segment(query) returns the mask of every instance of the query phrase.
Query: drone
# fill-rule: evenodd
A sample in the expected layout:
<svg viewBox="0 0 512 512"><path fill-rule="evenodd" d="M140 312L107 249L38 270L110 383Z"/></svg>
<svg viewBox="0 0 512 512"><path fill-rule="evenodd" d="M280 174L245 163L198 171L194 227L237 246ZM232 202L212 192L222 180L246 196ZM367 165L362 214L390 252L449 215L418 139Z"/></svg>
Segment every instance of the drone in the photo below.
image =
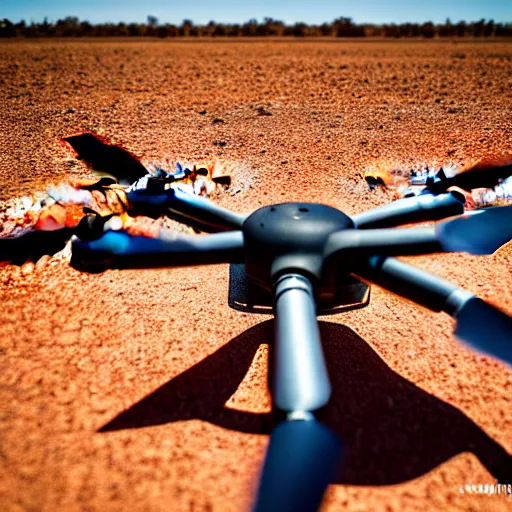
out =
<svg viewBox="0 0 512 512"><path fill-rule="evenodd" d="M166 188L157 180L147 186L133 187L126 193L131 213L155 218L166 215L203 233L199 235L162 234L157 238L134 236L122 231L93 231L84 239L73 236L71 265L78 270L95 273L111 269L141 269L230 263L229 306L250 313L274 313L275 324L272 365L271 392L275 422L262 471L254 511L316 511L344 453L340 440L320 419L330 400L331 388L321 343L317 315L337 313L368 305L370 282L434 311L447 313L456 319L455 336L473 348L512 365L512 318L477 297L445 280L395 258L400 256L450 252L465 252L478 255L491 254L512 239L512 206L495 207L470 215L464 215L463 197L452 192L406 198L378 208L350 216L332 207L321 204L296 202L264 206L248 215L234 213L205 198L191 195L179 189ZM428 221L440 221L429 227L395 227Z"/></svg>
<svg viewBox="0 0 512 512"><path fill-rule="evenodd" d="M154 219L164 216L190 227L198 234L185 234L163 229L154 237L108 228L111 216L86 208L78 224L55 231L34 231L20 238L0 240L0 259L23 262L27 257L58 249L71 237L71 266L80 271L98 273L110 269L142 269L220 264L230 264L228 306L240 311L275 315L270 386L274 423L254 505L254 512L313 512L320 507L324 494L343 458L342 441L321 420L331 398L331 386L324 357L317 316L336 314L367 306L370 299L370 285L374 284L436 312L445 312L456 320L455 335L469 347L512 365L512 317L448 281L403 262L395 257L446 252L465 252L477 255L491 254L512 239L512 206L498 206L464 215L464 196L443 186L440 190L398 200L390 204L351 216L327 205L303 202L284 203L265 206L247 215L233 212L179 185L189 172L181 167L171 174L159 169L152 175L127 151L90 136L75 136L67 139L80 157L126 186L119 194L123 213ZM91 186L102 189L112 184L111 178L105 178ZM407 225L433 221L428 227L403 227Z"/></svg>

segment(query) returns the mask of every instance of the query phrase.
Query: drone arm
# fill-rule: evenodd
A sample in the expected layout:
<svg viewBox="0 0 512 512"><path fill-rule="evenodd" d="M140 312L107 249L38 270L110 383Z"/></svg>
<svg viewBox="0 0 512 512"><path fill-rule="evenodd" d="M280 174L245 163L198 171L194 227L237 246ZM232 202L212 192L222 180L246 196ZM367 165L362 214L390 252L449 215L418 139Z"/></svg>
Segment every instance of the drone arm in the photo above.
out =
<svg viewBox="0 0 512 512"><path fill-rule="evenodd" d="M378 229L365 231L359 230L344 230L333 233L328 239L324 251L324 259L339 261L346 259L350 261L371 256L376 254L389 255L410 255L427 254L445 251L438 239L437 233L434 227L428 228L392 229Z"/></svg>
<svg viewBox="0 0 512 512"><path fill-rule="evenodd" d="M164 215L206 232L215 232L240 230L246 217L230 211L205 198L187 193L181 190L172 188L165 190L151 192L147 190L135 190L127 193L131 213L137 215L143 215L155 218Z"/></svg>
<svg viewBox="0 0 512 512"><path fill-rule="evenodd" d="M464 212L464 199L460 194L454 193L446 193L436 196L428 194L399 200L387 205L357 214L352 217L355 225L358 229L381 228L392 227L410 223L438 220L460 214Z"/></svg>
<svg viewBox="0 0 512 512"><path fill-rule="evenodd" d="M243 238L243 233L239 231L193 236L179 236L173 233L169 237L151 238L140 236L133 236L123 232L109 231L99 239L85 242L75 237L72 243L72 252L71 265L80 270L91 272L100 272L110 268L154 268L180 266L188 266L223 263L240 263L244 261Z"/></svg>
<svg viewBox="0 0 512 512"><path fill-rule="evenodd" d="M491 254L512 239L512 206L490 208L480 213L468 216L460 216L438 223L434 226L427 228L348 230L337 231L328 238L324 253L324 258L334 258L337 262L344 259L353 262L355 258L369 257L375 255L383 255L388 256L426 254L436 252L465 252L482 255Z"/></svg>
<svg viewBox="0 0 512 512"><path fill-rule="evenodd" d="M300 275L289 274L280 278L276 285L275 294L275 323L274 372L272 396L275 406L280 410L287 413L308 412L317 410L325 406L330 398L331 389L320 339L313 289L309 280Z"/></svg>
<svg viewBox="0 0 512 512"><path fill-rule="evenodd" d="M312 287L308 279L298 274L287 274L278 279L275 290L275 333L273 361L272 397L275 406L285 417L271 435L253 512L311 512L319 509L325 490L332 480L341 455L341 448L337 436L327 427L317 421L313 412L324 407L329 401L331 390L321 344Z"/></svg>
<svg viewBox="0 0 512 512"><path fill-rule="evenodd" d="M369 259L366 265L359 267L355 273L361 277L428 308L435 311L444 311L456 320L455 335L476 350L490 355L512 366L512 319L507 314L443 279L423 271L393 258L377 256Z"/></svg>
<svg viewBox="0 0 512 512"><path fill-rule="evenodd" d="M444 279L417 268L404 262L392 257L375 256L368 259L364 265L359 266L355 272L358 276L392 292L434 311L443 311L451 315L455 314L473 295Z"/></svg>

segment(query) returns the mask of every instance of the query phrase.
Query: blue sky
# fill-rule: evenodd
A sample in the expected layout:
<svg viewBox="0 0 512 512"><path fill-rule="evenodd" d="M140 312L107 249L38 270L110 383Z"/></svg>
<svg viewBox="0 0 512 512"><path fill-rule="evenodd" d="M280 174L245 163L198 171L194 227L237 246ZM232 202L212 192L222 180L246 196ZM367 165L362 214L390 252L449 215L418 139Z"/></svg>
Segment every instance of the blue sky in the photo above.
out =
<svg viewBox="0 0 512 512"><path fill-rule="evenodd" d="M247 2L240 0L145 0L0 0L0 18L7 18L15 22L22 20L40 22L46 17L51 21L71 15L92 23L111 22L145 22L148 15L156 16L161 23L170 23L179 24L183 19L188 18L199 24L212 20L228 23L240 23L256 17L259 21L266 16L290 23L301 21L314 24L332 20L340 16L350 17L357 23L367 22L378 23L415 21L427 21L442 22L448 17L454 22L459 20L474 21L482 18L493 19L498 22L512 22L512 0L347 0L343 1L327 0L266 0Z"/></svg>

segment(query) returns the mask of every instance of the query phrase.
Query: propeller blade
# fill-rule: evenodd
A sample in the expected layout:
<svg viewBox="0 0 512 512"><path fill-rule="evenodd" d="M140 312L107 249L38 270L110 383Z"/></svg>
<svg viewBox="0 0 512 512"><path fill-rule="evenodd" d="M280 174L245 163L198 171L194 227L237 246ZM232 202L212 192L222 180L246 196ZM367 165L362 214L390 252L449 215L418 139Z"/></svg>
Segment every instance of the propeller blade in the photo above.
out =
<svg viewBox="0 0 512 512"><path fill-rule="evenodd" d="M102 138L92 133L85 133L63 138L62 140L68 143L75 151L78 159L83 160L96 174L101 175L114 176L122 185L129 185L146 175L148 171L136 157L128 151L121 147L108 143Z"/></svg>
<svg viewBox="0 0 512 512"><path fill-rule="evenodd" d="M325 491L332 480L341 455L341 448L339 440L331 430L314 419L302 420L284 421L277 426L271 436L262 473L257 499L254 509L255 512L313 512L319 509Z"/></svg>
<svg viewBox="0 0 512 512"><path fill-rule="evenodd" d="M72 229L68 228L64 228L53 231L31 231L18 237L10 238L0 238L0 262L9 262L15 265L21 265L26 262L29 258L35 262L44 255L53 255L63 249L72 235Z"/></svg>
<svg viewBox="0 0 512 512"><path fill-rule="evenodd" d="M427 182L427 187L432 193L437 194L444 192L450 188L455 186L468 191L479 188L493 188L499 185L500 181L507 179L512 175L512 155L508 154L495 158L485 158L463 169L452 177L441 177L441 179L435 180L431 183Z"/></svg>
<svg viewBox="0 0 512 512"><path fill-rule="evenodd" d="M491 254L512 239L512 206L490 208L469 216L464 216L438 224L436 228L437 237L445 250L452 252L465 252L482 255Z"/></svg>
<svg viewBox="0 0 512 512"><path fill-rule="evenodd" d="M457 312L454 316L457 320L457 324L455 334L459 339L479 351L488 354L501 360L512 366L512 318L480 299L473 297L466 302Z"/></svg>

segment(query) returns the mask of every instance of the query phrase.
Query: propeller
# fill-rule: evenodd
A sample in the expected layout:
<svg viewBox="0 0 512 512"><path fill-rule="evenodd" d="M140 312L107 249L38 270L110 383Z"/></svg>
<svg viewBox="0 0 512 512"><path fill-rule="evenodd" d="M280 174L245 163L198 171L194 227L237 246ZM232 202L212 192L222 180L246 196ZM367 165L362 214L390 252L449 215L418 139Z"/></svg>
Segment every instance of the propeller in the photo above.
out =
<svg viewBox="0 0 512 512"><path fill-rule="evenodd" d="M472 297L453 315L457 322L455 332L455 336L478 351L488 354L501 360L506 362L512 366L512 318L508 316L503 312L478 298Z"/></svg>
<svg viewBox="0 0 512 512"><path fill-rule="evenodd" d="M65 228L54 231L31 231L21 236L14 238L0 238L0 262L10 262L15 265L21 265L26 262L29 258L35 262L44 255L53 255L63 249L72 234L72 229L68 228Z"/></svg>
<svg viewBox="0 0 512 512"><path fill-rule="evenodd" d="M325 491L333 478L342 452L339 440L331 430L317 421L311 414L309 419L284 421L277 425L271 436L264 464L254 512L313 512L319 509Z"/></svg>
<svg viewBox="0 0 512 512"><path fill-rule="evenodd" d="M93 133L84 133L61 139L70 145L77 154L77 158L83 160L89 166L99 175L114 176L122 185L130 185L142 177L148 174L147 170L135 156L120 146L112 145Z"/></svg>
<svg viewBox="0 0 512 512"><path fill-rule="evenodd" d="M496 158L483 159L467 167L460 172L451 177L447 177L443 174L438 180L427 181L427 189L434 194L439 194L453 187L457 187L468 191L479 188L495 188L501 181L506 179L512 175L512 154L506 154Z"/></svg>
<svg viewBox="0 0 512 512"><path fill-rule="evenodd" d="M460 217L438 224L436 230L438 238L444 250L451 252L466 252L480 255L491 254L512 239L512 206L490 208L475 214Z"/></svg>

